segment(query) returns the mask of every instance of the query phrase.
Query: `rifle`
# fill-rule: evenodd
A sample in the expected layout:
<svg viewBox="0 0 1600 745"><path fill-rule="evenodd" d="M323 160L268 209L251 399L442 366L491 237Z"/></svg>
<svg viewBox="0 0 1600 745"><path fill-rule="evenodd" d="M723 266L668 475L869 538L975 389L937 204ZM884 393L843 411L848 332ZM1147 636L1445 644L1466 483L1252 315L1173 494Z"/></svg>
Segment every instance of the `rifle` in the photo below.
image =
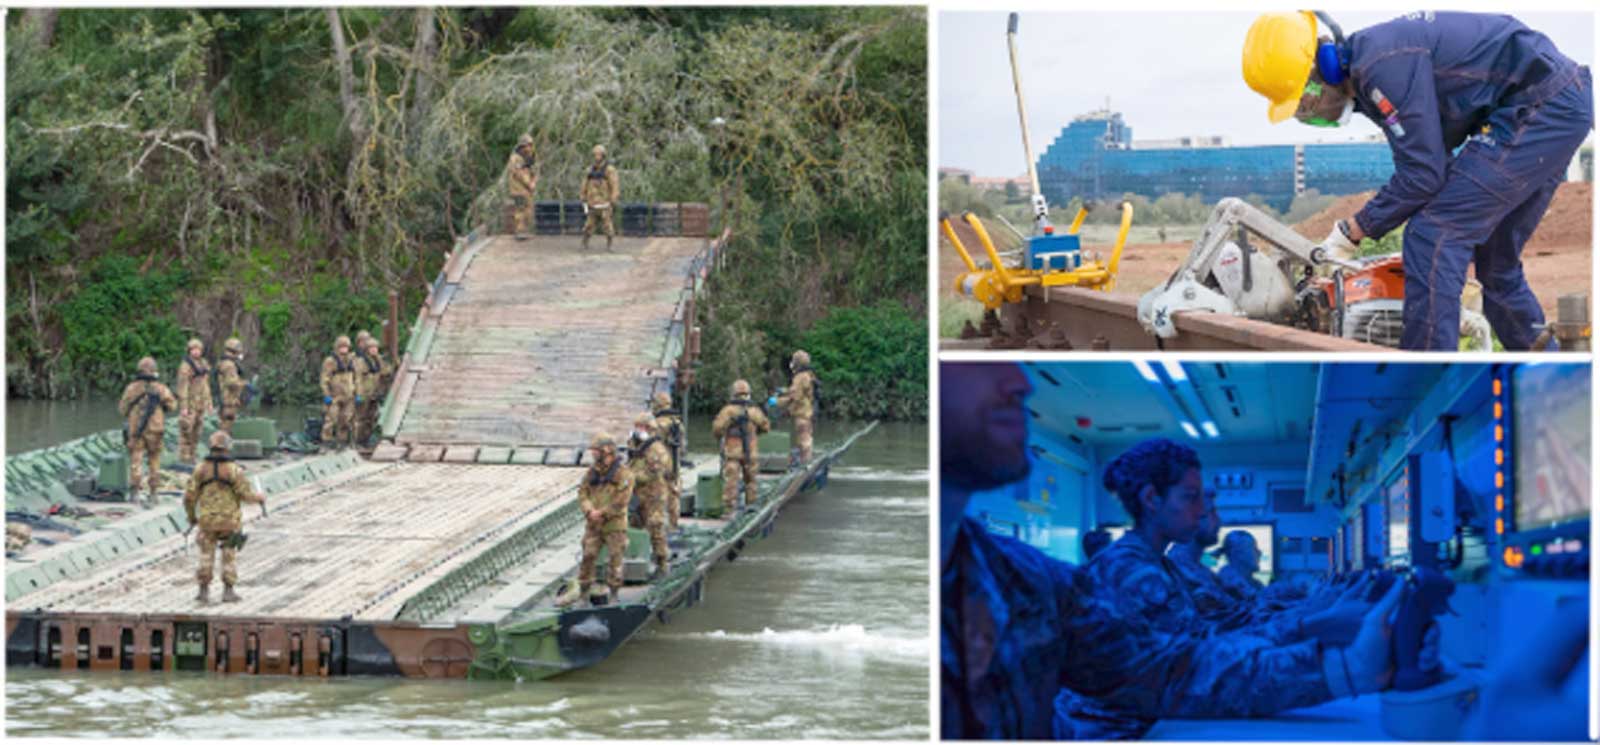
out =
<svg viewBox="0 0 1600 745"><path fill-rule="evenodd" d="M145 402L138 425L132 434L132 439L137 439L143 435L147 427L149 421L154 412L156 406L160 404L160 396L150 390L150 383L146 382Z"/></svg>

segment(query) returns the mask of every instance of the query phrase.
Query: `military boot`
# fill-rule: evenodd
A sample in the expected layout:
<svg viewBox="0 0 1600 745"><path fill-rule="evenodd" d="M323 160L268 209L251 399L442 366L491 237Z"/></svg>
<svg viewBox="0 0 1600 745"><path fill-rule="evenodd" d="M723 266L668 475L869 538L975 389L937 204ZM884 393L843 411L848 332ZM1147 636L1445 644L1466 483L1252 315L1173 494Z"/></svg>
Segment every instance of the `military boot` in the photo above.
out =
<svg viewBox="0 0 1600 745"><path fill-rule="evenodd" d="M607 252L613 252L613 236L608 235L606 239L606 248Z"/></svg>
<svg viewBox="0 0 1600 745"><path fill-rule="evenodd" d="M669 565L667 557L659 557L655 559L653 570L647 581L655 581L667 575L669 570Z"/></svg>
<svg viewBox="0 0 1600 745"><path fill-rule="evenodd" d="M582 249L586 251L589 249L590 236L586 233L582 238L581 245Z"/></svg>
<svg viewBox="0 0 1600 745"><path fill-rule="evenodd" d="M202 583L198 585L199 589L195 599L198 603L204 604L209 603L209 583Z"/></svg>
<svg viewBox="0 0 1600 745"><path fill-rule="evenodd" d="M558 607L568 607L574 604L581 598L587 597L589 588L586 586L579 586L575 584L568 584L562 593L558 595L555 604Z"/></svg>
<svg viewBox="0 0 1600 745"><path fill-rule="evenodd" d="M235 593L234 586L231 584L225 584L222 598L222 602L228 603L239 602L242 598Z"/></svg>
<svg viewBox="0 0 1600 745"><path fill-rule="evenodd" d="M593 594L588 596L590 606L595 607L602 607L607 605L614 591L609 591L604 594Z"/></svg>

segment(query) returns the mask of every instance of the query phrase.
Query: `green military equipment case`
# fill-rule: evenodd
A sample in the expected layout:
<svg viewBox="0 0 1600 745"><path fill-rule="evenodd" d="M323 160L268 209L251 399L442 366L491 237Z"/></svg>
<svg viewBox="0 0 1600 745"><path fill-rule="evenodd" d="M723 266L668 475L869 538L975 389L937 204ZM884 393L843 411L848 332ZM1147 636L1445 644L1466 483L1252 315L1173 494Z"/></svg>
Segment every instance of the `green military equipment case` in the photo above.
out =
<svg viewBox="0 0 1600 745"><path fill-rule="evenodd" d="M759 437L759 471L763 473L782 473L788 469L791 443L791 435L787 430L781 431L775 430Z"/></svg>

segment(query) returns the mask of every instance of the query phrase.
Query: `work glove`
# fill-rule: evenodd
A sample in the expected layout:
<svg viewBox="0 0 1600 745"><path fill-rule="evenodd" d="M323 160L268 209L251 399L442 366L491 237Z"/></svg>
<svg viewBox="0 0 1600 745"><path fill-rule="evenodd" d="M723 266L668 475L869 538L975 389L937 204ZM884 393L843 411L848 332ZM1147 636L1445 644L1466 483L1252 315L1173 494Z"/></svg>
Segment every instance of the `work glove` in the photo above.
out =
<svg viewBox="0 0 1600 745"><path fill-rule="evenodd" d="M333 399L329 396L324 396L323 401L324 405L332 405Z"/></svg>
<svg viewBox="0 0 1600 745"><path fill-rule="evenodd" d="M778 404L777 397L771 395L767 401L767 406L770 408L776 408Z"/></svg>
<svg viewBox="0 0 1600 745"><path fill-rule="evenodd" d="M1358 247L1346 234L1343 220L1335 223L1326 239L1315 248L1322 252L1323 260L1334 260L1346 262L1354 260Z"/></svg>
<svg viewBox="0 0 1600 745"><path fill-rule="evenodd" d="M354 400L356 404L361 404L363 401L363 397L359 395L357 395Z"/></svg>
<svg viewBox="0 0 1600 745"><path fill-rule="evenodd" d="M1391 643L1391 623L1402 594L1404 583L1396 581L1388 591L1363 617L1359 631L1350 645L1343 648L1324 646L1322 656L1323 671L1331 692L1336 697L1355 696L1379 691L1388 686L1394 671Z"/></svg>

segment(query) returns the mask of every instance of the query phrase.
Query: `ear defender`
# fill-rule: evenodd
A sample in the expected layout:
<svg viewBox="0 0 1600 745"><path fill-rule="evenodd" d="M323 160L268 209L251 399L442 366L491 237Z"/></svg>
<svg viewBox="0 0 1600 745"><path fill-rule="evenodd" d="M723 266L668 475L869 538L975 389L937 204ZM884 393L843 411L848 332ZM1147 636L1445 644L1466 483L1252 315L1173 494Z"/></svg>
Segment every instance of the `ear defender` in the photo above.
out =
<svg viewBox="0 0 1600 745"><path fill-rule="evenodd" d="M1313 11L1316 17L1332 33L1332 41L1319 41L1314 58L1318 74L1328 85L1341 85L1347 78L1348 57L1346 40L1340 26L1324 11Z"/></svg>

